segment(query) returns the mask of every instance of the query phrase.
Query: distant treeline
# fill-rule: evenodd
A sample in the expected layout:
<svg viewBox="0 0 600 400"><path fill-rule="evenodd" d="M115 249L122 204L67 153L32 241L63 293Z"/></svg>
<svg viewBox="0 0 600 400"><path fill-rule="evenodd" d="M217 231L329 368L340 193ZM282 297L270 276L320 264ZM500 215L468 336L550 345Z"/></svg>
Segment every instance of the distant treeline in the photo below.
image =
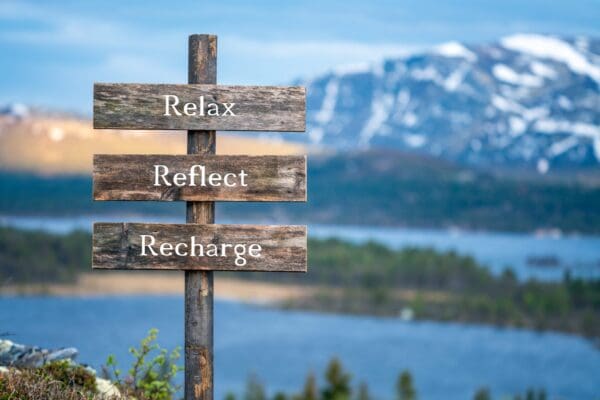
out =
<svg viewBox="0 0 600 400"><path fill-rule="evenodd" d="M393 250L374 242L358 245L334 239L316 240L310 239L309 244L309 274L281 273L218 273L239 278L308 285L318 289L318 295L296 300L285 306L324 311L381 315L401 315L406 318L474 322L544 330L548 329L576 333L600 339L600 280L589 281L567 277L561 282L549 283L533 281L519 282L512 271L508 270L501 276L495 276L471 257L431 249L413 248ZM60 282L73 282L79 272L90 272L91 235L78 232L63 236L0 227L0 284Z"/></svg>
<svg viewBox="0 0 600 400"><path fill-rule="evenodd" d="M357 245L335 239L309 241L309 274L276 274L238 273L236 277L316 285L323 287L319 295L293 301L288 306L296 308L363 314L386 315L403 315L411 318L486 323L543 330L553 330L577 333L600 339L600 280L588 280L574 279L567 274L562 282L540 282L533 280L519 282L510 268L500 276L496 276L469 256L423 248L405 248L401 250L392 250L375 242Z"/></svg>
<svg viewBox="0 0 600 400"><path fill-rule="evenodd" d="M338 359L334 357L329 363L324 373L322 387L317 382L317 378L313 373L309 373L302 388L295 393L276 392L273 396L269 397L263 383L257 376L252 374L248 377L244 393L238 397L232 392L227 393L224 400L321 400L370 400L374 398L370 393L367 383L361 382L355 386L352 382L352 374L346 371ZM409 370L404 370L398 376L395 385L392 398L399 400L417 400L419 396L412 375ZM501 397L506 400L547 400L547 395L545 389L538 389L528 388L524 394L518 394ZM482 387L475 390L473 394L472 400L492 400L492 395L488 387Z"/></svg>
<svg viewBox="0 0 600 400"><path fill-rule="evenodd" d="M0 215L57 216L71 216L93 214L112 214L116 213L125 214L130 213L166 215L164 214L185 215L185 206L181 203L135 202L94 202L92 196L92 177L79 175L65 176L42 176L33 174L8 172L0 172Z"/></svg>
<svg viewBox="0 0 600 400"><path fill-rule="evenodd" d="M89 269L91 265L91 235L86 232L75 232L62 236L39 231L26 231L5 227L0 227L0 290L2 285L13 284L33 283L74 282L79 273Z"/></svg>
<svg viewBox="0 0 600 400"><path fill-rule="evenodd" d="M504 231L532 231L539 228L558 228L566 232L600 233L600 185L572 180L520 176L516 173L499 175L468 169L435 159L394 152L373 151L342 155L310 157L308 164L308 204L256 203L226 203L217 205L217 216L232 220L273 219L318 223L426 227L442 228L456 226L471 229L482 229ZM50 178L5 172L0 174L0 214L45 214L68 215L87 213L143 213L183 215L183 205L148 202L91 202L91 177L72 177Z"/></svg>

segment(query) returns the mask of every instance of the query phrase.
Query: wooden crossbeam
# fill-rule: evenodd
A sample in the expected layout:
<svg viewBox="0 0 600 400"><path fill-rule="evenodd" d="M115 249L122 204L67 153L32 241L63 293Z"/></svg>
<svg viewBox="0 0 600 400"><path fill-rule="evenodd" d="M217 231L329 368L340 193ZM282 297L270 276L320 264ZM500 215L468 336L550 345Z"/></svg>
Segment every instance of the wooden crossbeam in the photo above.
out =
<svg viewBox="0 0 600 400"><path fill-rule="evenodd" d="M191 155L95 155L93 173L93 195L95 200L214 201L306 201L306 156L243 156Z"/></svg>
<svg viewBox="0 0 600 400"><path fill-rule="evenodd" d="M199 84L143 84L98 83L94 84L94 113L93 122L94 128L158 130L218 130L241 131L278 131L301 132L305 131L305 89L300 87L252 86L223 86Z"/></svg>
<svg viewBox="0 0 600 400"><path fill-rule="evenodd" d="M288 272L307 272L307 239L305 226L185 224L108 223L95 223L93 233L93 269L124 269L131 270L144 269L167 270L214 270Z"/></svg>

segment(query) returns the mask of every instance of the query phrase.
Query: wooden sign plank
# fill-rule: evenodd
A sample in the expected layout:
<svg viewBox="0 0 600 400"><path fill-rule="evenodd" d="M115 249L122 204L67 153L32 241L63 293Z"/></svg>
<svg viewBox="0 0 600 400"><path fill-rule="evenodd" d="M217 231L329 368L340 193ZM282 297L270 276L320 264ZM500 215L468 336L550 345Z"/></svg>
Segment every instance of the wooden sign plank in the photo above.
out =
<svg viewBox="0 0 600 400"><path fill-rule="evenodd" d="M94 223L92 267L96 269L106 269L213 270L307 272L307 239L305 226L288 226L172 224L118 223Z"/></svg>
<svg viewBox="0 0 600 400"><path fill-rule="evenodd" d="M93 122L94 128L160 130L219 130L242 131L305 131L305 106L306 102L305 89L301 87L251 86L226 86L191 84L135 84L95 83L94 88L94 113Z"/></svg>
<svg viewBox="0 0 600 400"><path fill-rule="evenodd" d="M214 201L306 201L306 156L226 156L204 155L94 155L93 184L93 195L95 200Z"/></svg>

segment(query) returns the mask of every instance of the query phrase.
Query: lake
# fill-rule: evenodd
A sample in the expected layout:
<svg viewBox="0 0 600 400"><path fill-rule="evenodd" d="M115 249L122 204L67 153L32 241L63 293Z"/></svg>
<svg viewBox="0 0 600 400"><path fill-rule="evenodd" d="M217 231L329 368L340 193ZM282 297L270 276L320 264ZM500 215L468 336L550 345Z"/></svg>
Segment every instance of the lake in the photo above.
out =
<svg viewBox="0 0 600 400"><path fill-rule="evenodd" d="M319 238L338 237L355 242L376 241L393 248L401 248L407 246L430 247L446 251L453 250L461 254L472 255L481 263L489 267L492 272L499 274L509 265L520 279L534 278L547 281L562 279L566 270L570 271L572 275L585 278L600 278L600 236L585 236L541 235L495 232L476 232L456 230L430 230L424 229L317 225L311 224L308 230L310 236ZM172 217L159 218L154 216L80 216L59 218L55 217L26 217L0 216L0 224L29 229L42 229L62 234L77 229L90 231L94 222L122 221L126 222L141 221L166 223L183 222L183 220ZM233 223L222 219L218 223ZM531 260L541 260L537 264Z"/></svg>
<svg viewBox="0 0 600 400"><path fill-rule="evenodd" d="M320 377L331 356L338 356L353 375L353 382L364 381L378 398L392 399L395 378L405 368L412 372L421 399L460 400L471 399L476 388L487 385L495 396L524 392L528 387L545 388L552 399L600 399L600 351L587 340L570 335L447 323L423 322L407 322L389 318L354 317L291 311L282 311L232 302L215 301L215 371L216 399L223 399L228 389L242 394L247 376L253 372L261 378L271 394L277 390L293 391L300 388L308 371L315 371ZM90 298L0 297L0 331L10 333L9 340L48 347L74 346L80 350L79 360L98 368L109 354L114 353L124 367L130 360L126 349L137 343L151 327L159 328L159 344L169 348L182 345L183 331L183 298L175 296L124 296Z"/></svg>

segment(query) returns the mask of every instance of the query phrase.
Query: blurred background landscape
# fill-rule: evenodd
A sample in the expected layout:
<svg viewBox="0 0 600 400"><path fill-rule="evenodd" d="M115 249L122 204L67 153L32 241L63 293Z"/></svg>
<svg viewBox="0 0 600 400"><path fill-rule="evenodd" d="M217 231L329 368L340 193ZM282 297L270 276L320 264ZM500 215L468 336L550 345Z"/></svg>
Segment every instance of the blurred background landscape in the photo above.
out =
<svg viewBox="0 0 600 400"><path fill-rule="evenodd" d="M600 3L555 1L375 2L229 2L225 4L184 2L169 6L153 1L122 4L62 0L53 3L9 1L0 4L0 136L0 334L11 341L50 348L73 346L79 349L78 360L99 369L111 352L126 361L127 350L155 326L169 349L183 343L183 273L91 272L91 225L99 221L184 222L185 205L148 202L93 202L91 170L93 153L185 154L185 132L93 131L91 124L92 82L182 83L187 75L187 35L197 32L219 35L218 82L224 84L301 85L307 88L307 133L218 133L218 154L308 154L308 202L304 204L219 203L216 208L217 223L309 224L309 273L303 274L216 273L215 380L218 399L264 387L269 398L279 392L298 393L312 372L320 388L332 383L321 378L335 357L351 374L351 398L389 399L413 386L421 399L600 399L600 90Z"/></svg>

